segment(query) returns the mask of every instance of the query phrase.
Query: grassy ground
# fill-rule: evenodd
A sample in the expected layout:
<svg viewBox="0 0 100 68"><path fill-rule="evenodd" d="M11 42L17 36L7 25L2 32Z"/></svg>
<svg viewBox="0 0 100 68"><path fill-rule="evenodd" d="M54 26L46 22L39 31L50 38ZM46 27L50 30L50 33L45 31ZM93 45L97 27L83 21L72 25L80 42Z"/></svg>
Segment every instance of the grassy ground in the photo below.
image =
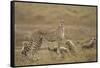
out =
<svg viewBox="0 0 100 68"><path fill-rule="evenodd" d="M77 41L81 43L87 41L93 37L97 36L96 35L96 8L94 7L78 6L60 5L40 4L41 5L29 3L16 3L15 6L15 36L16 34L15 41L15 64L18 65L28 65L45 64L62 63L80 62L95 61L96 61L96 48L94 47L95 48L81 50L81 45L77 43ZM68 39L72 39L78 48L79 52L77 56L69 56L66 52L64 59L59 59L57 55L57 54L50 52L46 49L42 50L39 50L39 52L40 60L34 63L32 60L33 59L28 59L20 54L20 52L22 45L22 41L24 40L24 36L33 32L37 30L47 30L45 31L51 30L55 30L59 24L62 16L64 20L65 32L66 41ZM42 45L42 47L44 47L52 45L57 45L54 43L49 44L48 42L44 42Z"/></svg>

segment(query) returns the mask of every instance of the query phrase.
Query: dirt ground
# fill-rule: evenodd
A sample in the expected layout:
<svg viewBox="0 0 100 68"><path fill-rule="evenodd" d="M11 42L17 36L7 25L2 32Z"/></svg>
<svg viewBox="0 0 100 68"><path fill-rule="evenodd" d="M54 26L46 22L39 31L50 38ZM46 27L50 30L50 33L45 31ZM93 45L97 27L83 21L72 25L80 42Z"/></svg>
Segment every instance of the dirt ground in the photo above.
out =
<svg viewBox="0 0 100 68"><path fill-rule="evenodd" d="M79 6L63 5L46 4L28 3L16 2L15 5L15 64L16 66L25 65L32 65L47 64L64 63L81 62L96 61L96 43L94 48L93 48L81 50L81 43L83 43L87 41L93 37L96 37L96 7L83 6ZM38 53L39 53L39 57L40 57L39 61L35 62L32 61L32 59L28 59L28 58L22 56L20 52L22 47L22 41L24 40L24 36L33 32L37 30L44 30L48 31L51 30L55 30L59 25L61 19L62 17L64 21L65 33L65 40L69 39L74 41L74 42L76 46L79 51L77 56L71 55L70 57L67 53L65 54L63 59L59 59L58 55L55 53L49 51L44 47L52 45L57 45L54 43L49 44L48 42L44 42L41 47L41 48L43 47L45 49L40 49ZM77 43L78 42L80 43Z"/></svg>

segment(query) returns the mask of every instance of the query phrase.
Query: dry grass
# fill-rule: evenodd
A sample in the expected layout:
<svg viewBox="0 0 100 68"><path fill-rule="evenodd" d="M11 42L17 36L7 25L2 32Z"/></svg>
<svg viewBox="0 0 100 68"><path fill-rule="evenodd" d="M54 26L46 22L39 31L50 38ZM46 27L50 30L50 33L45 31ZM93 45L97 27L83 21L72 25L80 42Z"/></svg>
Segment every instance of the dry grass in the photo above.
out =
<svg viewBox="0 0 100 68"><path fill-rule="evenodd" d="M96 61L96 48L87 49L83 50L81 50L81 45L77 43L77 41L81 43L82 42L89 40L91 37L96 36L96 8L94 7L77 6L57 5L40 4L24 3L16 3L15 6L15 36L16 34L15 41L15 65L19 66L22 65L32 65L45 64L66 63L77 62L81 62ZM23 57L20 53L20 52L22 45L22 41L24 40L24 36L28 33L33 32L36 30L47 30L45 31L51 30L55 30L59 24L60 20L60 17L63 17L64 21L65 31L66 40L69 39L73 40L77 47L79 51L79 54L78 52L77 56L72 55L70 56L66 53L64 58L63 59L59 59L58 55L54 53L50 52L46 49L42 50L39 50L39 52L40 60L36 62L33 62L32 59L28 59L27 57ZM48 42L44 42L42 45L42 47L50 46L52 45L56 45L56 43L53 43L49 44Z"/></svg>

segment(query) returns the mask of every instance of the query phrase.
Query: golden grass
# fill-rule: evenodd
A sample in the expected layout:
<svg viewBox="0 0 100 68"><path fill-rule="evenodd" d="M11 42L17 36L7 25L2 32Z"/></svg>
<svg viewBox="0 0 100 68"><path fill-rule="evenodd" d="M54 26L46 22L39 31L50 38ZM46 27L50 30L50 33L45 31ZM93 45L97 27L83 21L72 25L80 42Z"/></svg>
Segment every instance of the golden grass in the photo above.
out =
<svg viewBox="0 0 100 68"><path fill-rule="evenodd" d="M39 53L38 51L39 54L38 53L40 60L39 58L39 61L36 61L34 62L31 57L30 60L28 57L24 57L20 54L20 49L18 50L17 48L16 50L15 57L16 65L32 65L47 64L52 64L61 63L65 63L80 62L85 62L96 61L96 49L94 48L90 48L92 49L83 49L85 50L78 49L80 50L77 54L71 53L71 55L70 55L67 53L64 54L64 58L59 58L57 54L54 52L49 51L46 49L39 50Z"/></svg>

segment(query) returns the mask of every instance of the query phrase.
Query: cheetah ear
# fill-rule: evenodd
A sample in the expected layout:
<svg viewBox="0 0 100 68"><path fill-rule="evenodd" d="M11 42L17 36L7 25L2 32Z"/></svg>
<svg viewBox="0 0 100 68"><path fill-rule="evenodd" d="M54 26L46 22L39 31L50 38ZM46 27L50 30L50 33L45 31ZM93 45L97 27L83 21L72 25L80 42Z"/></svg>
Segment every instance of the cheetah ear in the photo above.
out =
<svg viewBox="0 0 100 68"><path fill-rule="evenodd" d="M22 44L26 46L27 44L27 42L23 42Z"/></svg>

